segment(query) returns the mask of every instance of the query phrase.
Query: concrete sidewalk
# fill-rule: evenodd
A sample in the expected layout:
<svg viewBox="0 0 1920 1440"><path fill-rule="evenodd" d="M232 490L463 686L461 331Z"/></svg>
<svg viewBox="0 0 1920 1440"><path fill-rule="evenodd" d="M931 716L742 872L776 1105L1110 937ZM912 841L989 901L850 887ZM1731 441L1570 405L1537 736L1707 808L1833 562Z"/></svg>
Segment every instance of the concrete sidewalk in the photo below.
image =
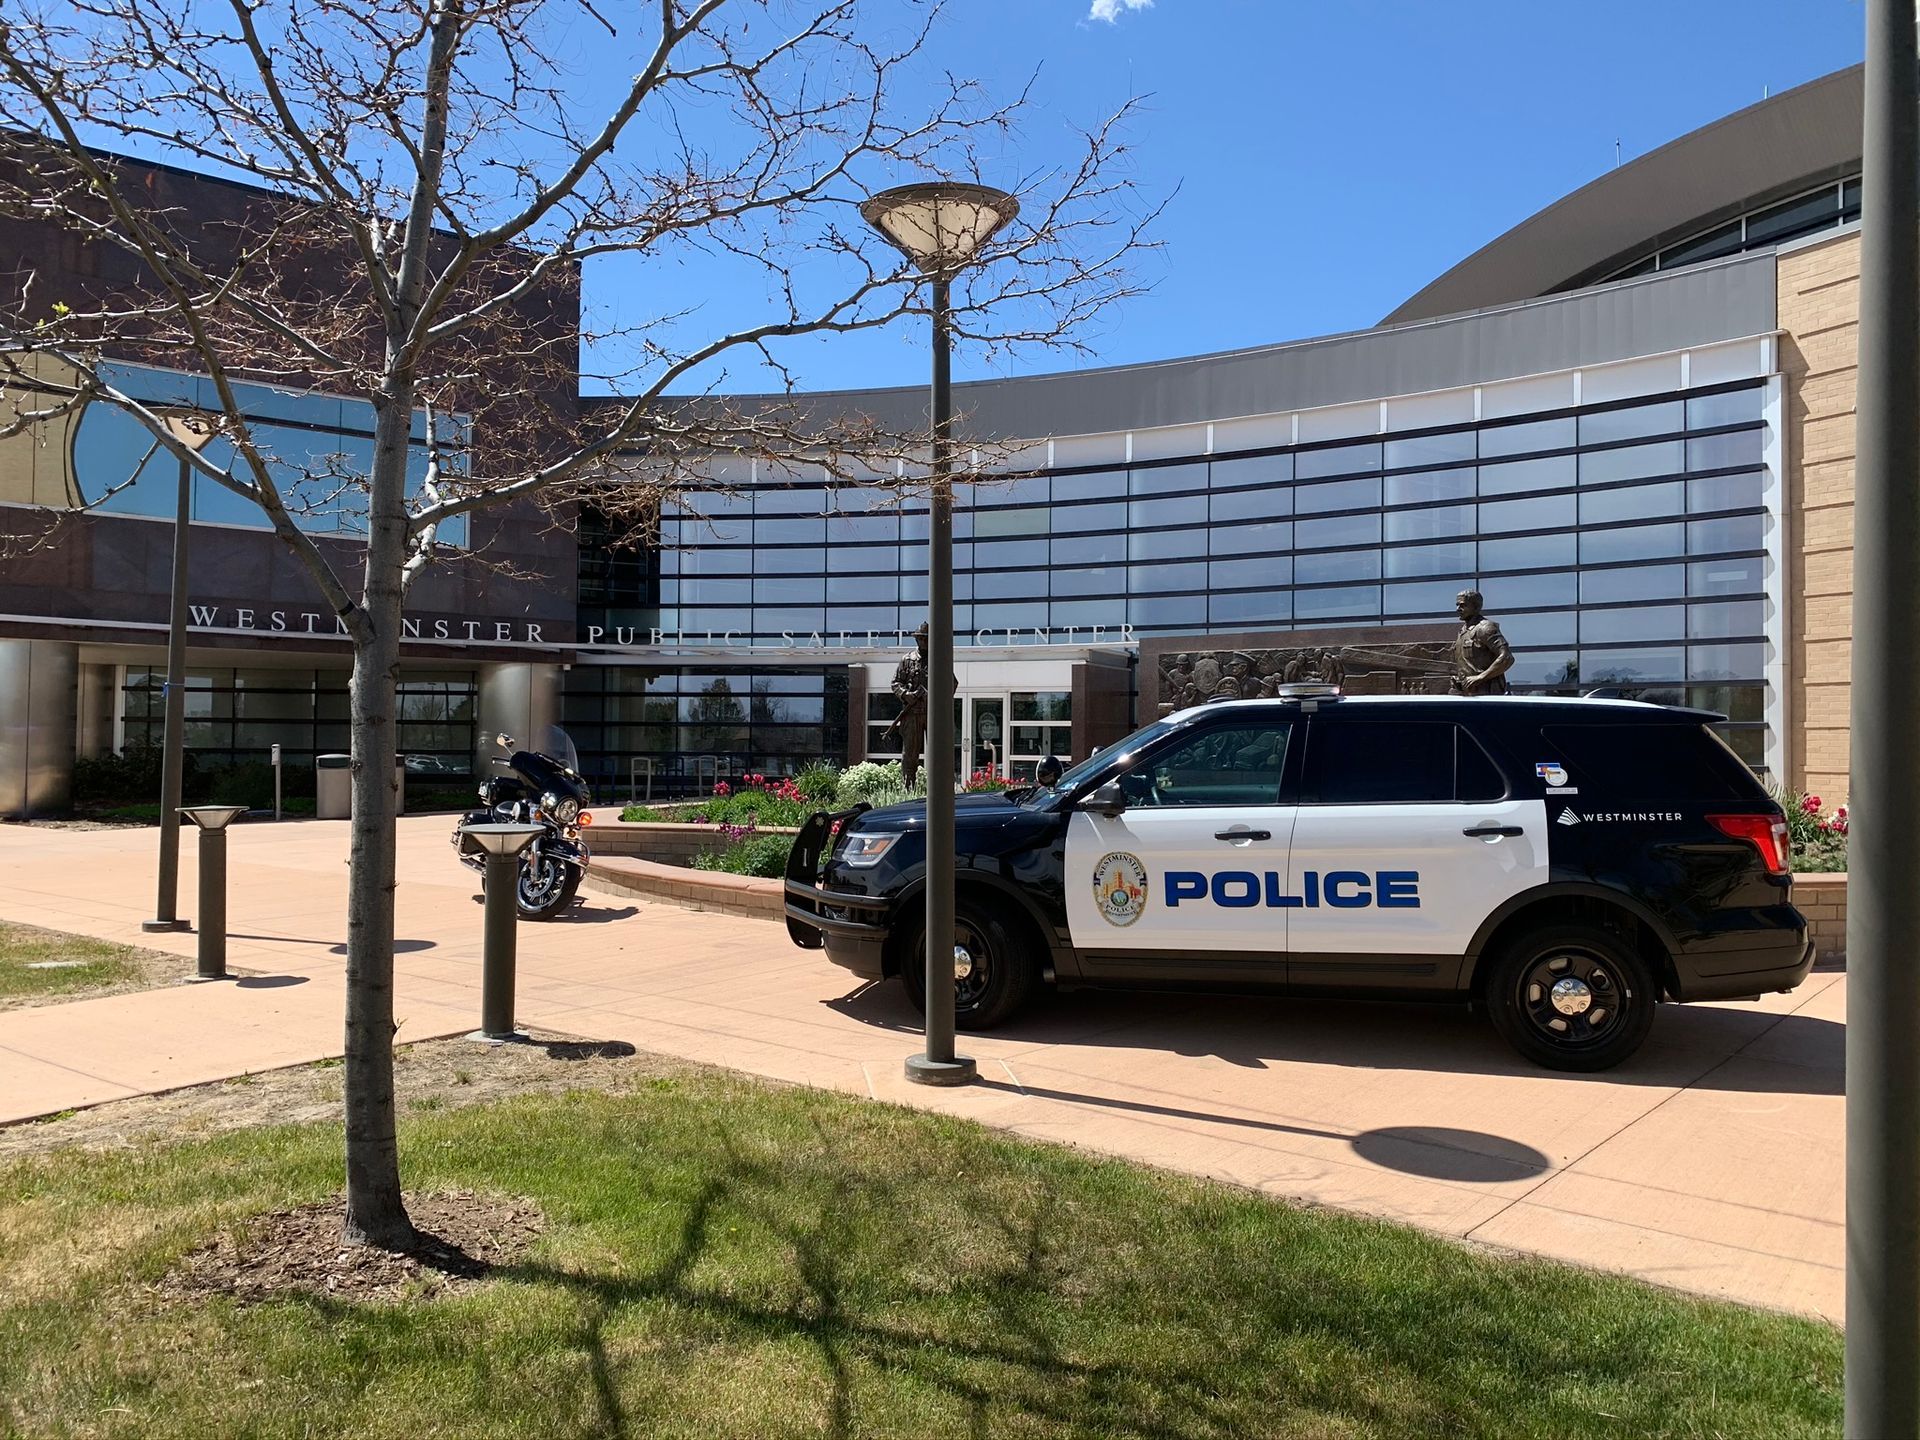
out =
<svg viewBox="0 0 1920 1440"><path fill-rule="evenodd" d="M1531 1068L1464 1012L1426 1007L1078 993L1049 999L1030 1018L962 1045L981 1062L982 1084L951 1092L907 1086L900 1063L918 1047L914 1016L896 985L864 987L766 922L589 894L565 921L520 927L519 1021L790 1081L968 1116L1038 1139L1067 1143L1713 1295L1841 1319L1844 976L1818 973L1797 992L1755 1004L1663 1008L1642 1054L1605 1076L1566 1076ZM230 965L257 974L237 985L191 986L0 1014L0 1122L337 1054L341 1049L347 836L342 822L240 825L231 832ZM0 917L178 952L190 970L194 937L141 935L151 905L154 832L0 827ZM445 816L401 820L395 999L402 1042L470 1031L480 1014L478 881L452 855ZM195 894L190 843L180 879L183 901Z"/></svg>

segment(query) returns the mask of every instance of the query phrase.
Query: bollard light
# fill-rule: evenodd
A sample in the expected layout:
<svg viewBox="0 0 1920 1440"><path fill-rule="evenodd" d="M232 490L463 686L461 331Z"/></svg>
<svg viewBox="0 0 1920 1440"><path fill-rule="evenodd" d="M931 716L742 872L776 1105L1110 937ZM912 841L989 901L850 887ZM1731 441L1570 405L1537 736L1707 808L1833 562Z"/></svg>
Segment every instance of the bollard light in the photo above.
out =
<svg viewBox="0 0 1920 1440"><path fill-rule="evenodd" d="M196 972L186 979L191 983L231 979L225 967L226 941L226 828L248 808L242 805L180 807L178 814L192 821L199 829L198 855L199 859Z"/></svg>
<svg viewBox="0 0 1920 1440"><path fill-rule="evenodd" d="M471 838L485 852L482 1022L480 1028L467 1038L495 1044L521 1038L514 1025L515 956L517 943L519 854L545 828L535 824L487 823L462 827L462 836Z"/></svg>

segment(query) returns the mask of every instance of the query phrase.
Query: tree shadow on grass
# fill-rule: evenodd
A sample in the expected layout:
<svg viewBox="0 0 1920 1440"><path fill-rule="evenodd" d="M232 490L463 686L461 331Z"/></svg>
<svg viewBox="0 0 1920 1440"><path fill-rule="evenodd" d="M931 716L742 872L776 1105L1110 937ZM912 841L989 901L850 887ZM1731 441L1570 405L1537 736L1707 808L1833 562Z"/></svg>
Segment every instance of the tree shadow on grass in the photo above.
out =
<svg viewBox="0 0 1920 1440"><path fill-rule="evenodd" d="M976 1209L972 1217L998 1230L1005 1240L1005 1266L959 1276L912 1298L954 1301L990 1312L990 1321L963 1335L865 1315L849 1298L844 1217L857 1207L899 1214L903 1226L913 1223L911 1196L854 1163L832 1164L834 1175L805 1217L795 1218L775 1202L791 1181L779 1169L743 1156L725 1133L716 1135L726 1162L686 1204L675 1249L643 1277L600 1274L526 1259L495 1272L505 1279L564 1289L584 1302L576 1335L599 1416L593 1433L619 1438L647 1434L652 1428L622 1391L605 1332L621 1315L665 1302L731 1336L783 1349L796 1339L813 1348L828 1385L821 1433L838 1440L856 1433L856 1381L862 1370L942 1391L962 1407L970 1436L990 1436L1012 1410L1060 1430L1157 1440L1192 1440L1232 1433L1212 1372L1171 1366L1161 1357L1142 1354L1122 1363L1087 1363L1068 1358L1037 1318L1054 1293L1053 1248L1046 1235L1053 1205L1044 1201L1023 1221ZM788 1256L797 1294L784 1304L700 1283L695 1276L722 1215L765 1225ZM836 1146L816 1123L816 1135L831 1163ZM662 1386L656 1398L671 1405L675 1396Z"/></svg>
<svg viewBox="0 0 1920 1440"><path fill-rule="evenodd" d="M1202 1188L1148 1198L1093 1175L1083 1184L1043 1168L1010 1172L996 1163L1002 1149L930 1135L904 1154L899 1130L868 1118L840 1127L825 1101L802 1117L811 1134L754 1134L742 1143L722 1116L661 1156L670 1179L641 1198L671 1226L660 1242L587 1233L577 1262L527 1254L495 1267L493 1277L572 1297L556 1341L570 1361L563 1382L583 1408L542 1433L640 1437L724 1413L734 1434L750 1434L756 1409L806 1410L807 1429L838 1437L880 1432L896 1415L952 1409L936 1423L943 1433L1097 1435L1133 1440L1198 1440L1297 1427L1299 1433L1428 1434L1533 1429L1567 1417L1535 1393L1541 1366L1610 1398L1627 1396L1673 1343L1716 1320L1679 1302L1597 1323L1599 1340L1568 1363L1557 1327L1570 1315L1608 1316L1606 1280L1572 1271L1543 1280L1363 1221L1322 1234L1309 1219L1244 1226L1256 1201ZM478 1400L498 1415L531 1416L541 1400L507 1388ZM366 1311L334 1299L302 1298L330 1328ZM1751 1375L1752 1389L1727 1397L1750 1418L1773 1403ZM1456 1355L1460 1346L1500 1360L1487 1373L1462 1374ZM1661 1380L1664 1399L1685 1398L1687 1381ZM1388 1136L1428 1146L1444 1136Z"/></svg>

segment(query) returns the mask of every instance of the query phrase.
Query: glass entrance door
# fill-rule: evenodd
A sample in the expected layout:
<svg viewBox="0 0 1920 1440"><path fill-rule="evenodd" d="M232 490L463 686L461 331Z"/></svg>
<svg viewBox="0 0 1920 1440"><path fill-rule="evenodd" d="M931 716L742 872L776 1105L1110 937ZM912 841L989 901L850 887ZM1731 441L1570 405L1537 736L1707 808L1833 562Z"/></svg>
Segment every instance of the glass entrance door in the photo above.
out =
<svg viewBox="0 0 1920 1440"><path fill-rule="evenodd" d="M968 776L983 770L1003 779L1007 774L1006 735L1007 695L968 695L965 708L966 727L964 738L965 753L969 759L963 771Z"/></svg>

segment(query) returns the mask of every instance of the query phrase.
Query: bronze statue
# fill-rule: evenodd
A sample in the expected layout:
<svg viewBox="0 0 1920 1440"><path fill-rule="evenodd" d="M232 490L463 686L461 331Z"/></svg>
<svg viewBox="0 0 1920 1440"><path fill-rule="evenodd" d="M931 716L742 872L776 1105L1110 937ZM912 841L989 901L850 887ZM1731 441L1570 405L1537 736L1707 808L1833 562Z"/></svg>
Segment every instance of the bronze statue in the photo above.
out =
<svg viewBox="0 0 1920 1440"><path fill-rule="evenodd" d="M891 685L892 691L900 706L899 716L883 731L883 737L898 734L901 742L903 783L911 790L923 764L928 712L929 675L928 668L928 624L922 623L914 633L916 653L908 656L898 664Z"/></svg>
<svg viewBox="0 0 1920 1440"><path fill-rule="evenodd" d="M1504 676L1514 663L1513 653L1498 624L1484 615L1482 594L1468 589L1457 596L1455 610L1462 624L1453 648L1455 673L1451 687L1452 693L1464 695L1499 695L1509 693L1510 687Z"/></svg>

